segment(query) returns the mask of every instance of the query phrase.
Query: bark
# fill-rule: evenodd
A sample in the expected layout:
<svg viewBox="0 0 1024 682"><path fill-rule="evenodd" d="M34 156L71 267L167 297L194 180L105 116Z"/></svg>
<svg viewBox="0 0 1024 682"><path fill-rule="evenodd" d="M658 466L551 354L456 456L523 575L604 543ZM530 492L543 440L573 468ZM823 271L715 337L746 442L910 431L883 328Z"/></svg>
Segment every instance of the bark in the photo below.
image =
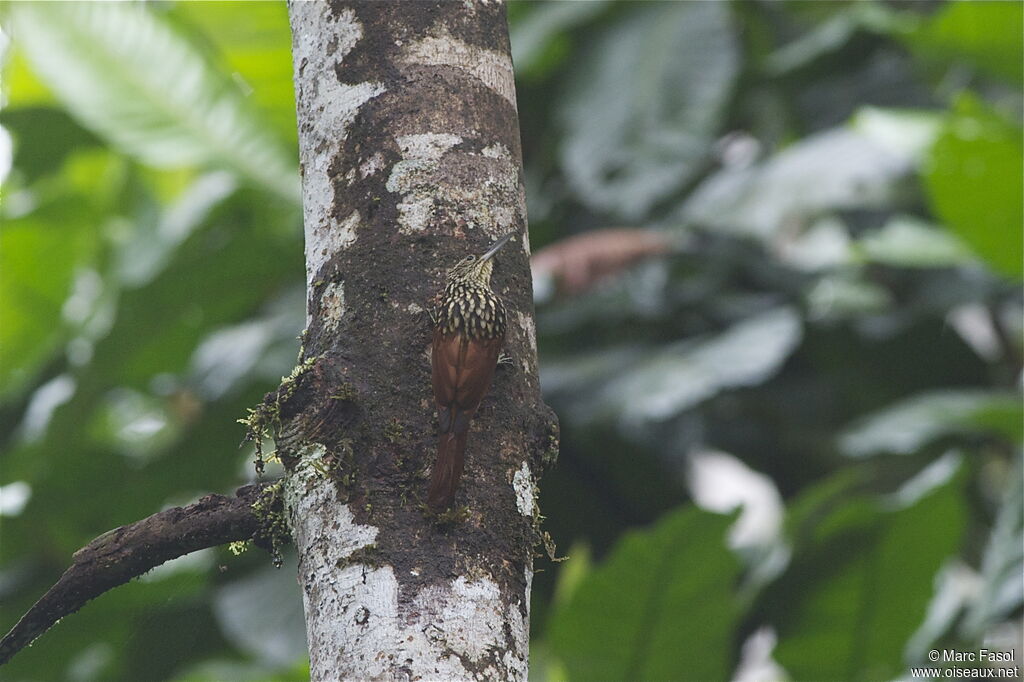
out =
<svg viewBox="0 0 1024 682"><path fill-rule="evenodd" d="M308 296L302 370L291 387L272 398L280 408L279 453L286 464L285 505L299 557L313 680L370 679L526 679L533 549L537 538L536 477L557 446L557 427L539 392L515 88L503 4L488 2L291 2L288 7L292 29L304 202ZM422 503L436 446L436 425L429 370L430 321L425 311L442 285L446 269L470 252L480 254L493 239L510 231L522 236L501 252L492 283L508 309L510 326L505 347L514 364L501 366L470 430L466 469L456 503L462 509L445 520L429 514Z"/></svg>

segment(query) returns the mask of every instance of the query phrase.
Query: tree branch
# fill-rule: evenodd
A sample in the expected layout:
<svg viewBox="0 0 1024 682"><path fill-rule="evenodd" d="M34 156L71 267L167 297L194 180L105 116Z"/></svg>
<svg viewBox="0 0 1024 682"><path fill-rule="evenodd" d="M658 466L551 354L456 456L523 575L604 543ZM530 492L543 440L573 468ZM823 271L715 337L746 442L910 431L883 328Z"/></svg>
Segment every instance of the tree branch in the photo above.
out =
<svg viewBox="0 0 1024 682"><path fill-rule="evenodd" d="M167 561L204 548L252 538L259 531L260 521L251 507L267 484L255 484L238 488L234 497L211 494L188 506L171 508L129 525L120 527L105 533L74 553L72 564L54 585L44 594L0 641L0 665L5 663L63 617L76 611L90 600Z"/></svg>

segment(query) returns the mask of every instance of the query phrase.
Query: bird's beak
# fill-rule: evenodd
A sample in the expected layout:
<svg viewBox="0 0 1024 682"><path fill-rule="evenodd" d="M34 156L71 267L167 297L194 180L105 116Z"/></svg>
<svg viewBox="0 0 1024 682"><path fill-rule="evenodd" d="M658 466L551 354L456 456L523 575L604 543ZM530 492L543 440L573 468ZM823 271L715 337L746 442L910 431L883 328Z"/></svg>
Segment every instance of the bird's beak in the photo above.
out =
<svg viewBox="0 0 1024 682"><path fill-rule="evenodd" d="M480 262L486 261L492 258L497 252L501 248L516 235L513 233L509 233L496 241L480 258Z"/></svg>

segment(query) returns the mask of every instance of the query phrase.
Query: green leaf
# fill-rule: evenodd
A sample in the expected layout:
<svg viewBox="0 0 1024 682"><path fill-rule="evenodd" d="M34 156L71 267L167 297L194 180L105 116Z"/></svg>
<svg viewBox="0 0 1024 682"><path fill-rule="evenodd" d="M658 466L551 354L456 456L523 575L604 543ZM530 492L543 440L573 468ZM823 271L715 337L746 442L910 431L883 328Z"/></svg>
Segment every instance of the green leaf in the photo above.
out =
<svg viewBox="0 0 1024 682"><path fill-rule="evenodd" d="M947 119L940 135L932 147L924 169L925 186L934 213L979 256L1000 273L1017 278L1024 276L1024 245L1022 241L1024 210L1020 189L1024 184L1024 158L1020 128L1011 125L987 109L974 97L964 96L958 102L956 109Z"/></svg>
<svg viewBox="0 0 1024 682"><path fill-rule="evenodd" d="M590 206L631 219L643 215L651 206L683 188L695 176L706 159L739 68L739 53L726 4L711 2L641 3L630 5L631 12L591 44L591 51L572 75L561 118L565 133L561 157L566 175L582 199Z"/></svg>
<svg viewBox="0 0 1024 682"><path fill-rule="evenodd" d="M918 30L910 33L907 37L912 46L926 55L945 58L964 58L991 74L1008 78L1019 84L1024 83L1024 4L1017 2L971 2L962 1L945 3L932 19Z"/></svg>
<svg viewBox="0 0 1024 682"><path fill-rule="evenodd" d="M845 269L822 277L804 293L809 318L817 322L859 317L868 314L884 311L892 305L892 298L887 289L865 278L857 270Z"/></svg>
<svg viewBox="0 0 1024 682"><path fill-rule="evenodd" d="M981 571L983 580L980 593L967 612L964 622L964 631L968 637L981 639L992 626L1009 617L1024 604L1024 585L1021 580L1024 570L1024 487L1024 455L1018 452L1012 465L1006 471L1008 483L982 560Z"/></svg>
<svg viewBox="0 0 1024 682"><path fill-rule="evenodd" d="M240 81L246 90L251 90L250 98L267 116L281 136L295 145L297 134L291 49L291 39L286 2L187 2L175 4L173 11L188 23L200 29L204 37L214 45L232 77Z"/></svg>
<svg viewBox="0 0 1024 682"><path fill-rule="evenodd" d="M23 217L4 219L0 235L0 395L7 396L23 388L37 370L56 350L66 334L62 308L70 293L76 269L89 263L96 252L97 232L91 223L91 214L85 202L77 199L68 199L49 204Z"/></svg>
<svg viewBox="0 0 1024 682"><path fill-rule="evenodd" d="M117 317L107 338L97 345L90 369L106 381L120 381L129 386L143 388L155 373L182 374L197 344L213 330L246 318L286 283L301 281L302 253L296 230L281 230L298 219L290 206L283 206L268 196L251 191L240 191L212 206L212 210L203 207L202 224L190 228L191 234L179 245L175 243L167 255L160 254L153 271L145 270L144 286L123 292Z"/></svg>
<svg viewBox="0 0 1024 682"><path fill-rule="evenodd" d="M0 123L12 133L15 148L13 162L14 168L24 174L25 183L29 184L49 174L57 172L70 154L85 148L92 148L100 145L100 140L87 130L81 127L61 109L45 107L21 107L0 111ZM61 131L58 136L54 131Z"/></svg>
<svg viewBox="0 0 1024 682"><path fill-rule="evenodd" d="M875 131L838 127L809 136L752 167L735 169L727 168L711 176L697 187L682 208L680 216L685 222L726 232L775 241L782 235L790 235L794 228L808 225L830 211L845 209L890 209L898 207L904 182L910 179L914 166L912 150L903 145L891 145L891 139L879 139Z"/></svg>
<svg viewBox="0 0 1024 682"><path fill-rule="evenodd" d="M128 153L153 166L223 165L282 197L297 203L299 195L295 158L228 78L214 68L183 35L146 5L137 3L16 3L8 7L13 38L35 68L81 123Z"/></svg>
<svg viewBox="0 0 1024 682"><path fill-rule="evenodd" d="M524 3L509 6L510 37L513 59L517 76L532 79L540 78L553 66L557 56L565 56L566 50L559 50L558 46L565 46L566 34L569 30L591 21L607 9L611 3L606 0L592 0L588 2L570 2Z"/></svg>
<svg viewBox="0 0 1024 682"><path fill-rule="evenodd" d="M895 216L880 229L867 234L858 241L854 248L855 252L866 261L900 267L923 268L963 265L974 262L973 253L948 232L937 228L915 218L907 216Z"/></svg>
<svg viewBox="0 0 1024 682"><path fill-rule="evenodd" d="M6 52L0 79L0 89L9 102L18 106L39 107L51 106L56 103L53 94L39 79L30 67L24 55L18 50L9 48Z"/></svg>
<svg viewBox="0 0 1024 682"><path fill-rule="evenodd" d="M718 335L698 342L681 342L667 346L660 352L652 354L621 377L609 383L601 395L608 402L617 401L625 422L633 424L667 419L727 389L742 386L758 385L774 374L799 344L803 334L799 317L794 309L782 307L751 316Z"/></svg>
<svg viewBox="0 0 1024 682"><path fill-rule="evenodd" d="M835 53L849 42L861 30L882 31L898 27L900 23L897 15L880 3L866 2L848 3L833 3L836 12L816 25L802 30L797 38L776 50L765 58L763 67L768 76L777 77L814 63L826 55Z"/></svg>
<svg viewBox="0 0 1024 682"><path fill-rule="evenodd" d="M958 550L965 525L965 511L959 478L949 480L960 464L942 462L941 481L914 482L903 495L886 497L861 497L833 502L809 529L810 518L804 520L805 540L796 544L790 565L780 580L767 588L761 607L765 619L777 628L780 640L773 657L797 680L873 680L894 678L903 668L903 646L924 617L932 592L933 578L945 559ZM837 487L825 482L832 491L842 491L848 484ZM927 469L920 477L935 478ZM811 492L821 503L820 496L813 488ZM799 499L794 506L805 507Z"/></svg>
<svg viewBox="0 0 1024 682"><path fill-rule="evenodd" d="M1015 394L985 390L945 390L918 395L891 406L858 421L840 436L839 447L844 454L854 457L863 457L881 453L912 454L939 437L955 434L997 432L1017 442L1021 440L1020 412L1021 398Z"/></svg>
<svg viewBox="0 0 1024 682"><path fill-rule="evenodd" d="M728 389L759 384L772 376L799 345L803 332L799 316L794 308L778 307L750 316L718 334L698 339L675 342L653 350L631 347L578 354L567 360L548 362L545 371L545 392L572 396L571 417L583 421L614 417L626 431L654 422L665 421Z"/></svg>
<svg viewBox="0 0 1024 682"><path fill-rule="evenodd" d="M901 157L908 157L918 160L922 159L938 135L943 121L942 112L912 109L896 109L867 106L859 109L850 120L850 125L853 129L884 148L896 151Z"/></svg>
<svg viewBox="0 0 1024 682"><path fill-rule="evenodd" d="M678 680L684 670L686 678L698 680L726 679L731 671L734 630L739 613L733 590L739 571L738 561L725 547L725 535L733 517L714 515L688 507L670 514L649 531L628 533L606 561L582 579L568 603L554 611L550 628L550 644L574 680Z"/></svg>
<svg viewBox="0 0 1024 682"><path fill-rule="evenodd" d="M593 569L593 561L589 545L582 542L576 542L570 548L563 563L559 567L553 598L555 603L564 603L570 599L579 585Z"/></svg>

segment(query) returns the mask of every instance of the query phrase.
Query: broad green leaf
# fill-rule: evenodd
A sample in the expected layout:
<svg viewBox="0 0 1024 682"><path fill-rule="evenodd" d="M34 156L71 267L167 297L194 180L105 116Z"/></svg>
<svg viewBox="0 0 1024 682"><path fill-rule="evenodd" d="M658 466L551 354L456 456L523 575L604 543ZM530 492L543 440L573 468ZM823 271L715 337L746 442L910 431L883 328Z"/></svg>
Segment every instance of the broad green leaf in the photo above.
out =
<svg viewBox="0 0 1024 682"><path fill-rule="evenodd" d="M88 428L88 438L99 446L141 463L166 452L178 437L181 426L174 418L167 401L159 397L128 389L114 389L106 395L96 411L93 421Z"/></svg>
<svg viewBox="0 0 1024 682"><path fill-rule="evenodd" d="M190 234L168 256L162 254L151 270L144 270L143 286L123 293L118 316L107 338L97 346L91 368L107 381L122 381L127 385L143 388L152 376L161 372L183 374L197 344L212 331L247 318L288 281L301 281L302 258L296 230L286 231L279 227L297 218L288 206L281 206L269 197L249 191L239 191L212 207L203 207L202 224L190 229Z"/></svg>
<svg viewBox="0 0 1024 682"><path fill-rule="evenodd" d="M550 647L545 640L534 636L531 631L531 639L529 649L529 673L530 679L536 682L569 682L569 675L563 664L551 652ZM535 623L535 618L531 614L531 621Z"/></svg>
<svg viewBox="0 0 1024 682"><path fill-rule="evenodd" d="M561 119L565 135L561 155L563 169L579 196L591 207L627 218L637 218L658 202L683 188L699 171L710 150L710 146L739 69L739 53L726 4L714 2L687 2L679 3L640 3L630 6L631 11L590 44L590 51L570 77Z"/></svg>
<svg viewBox="0 0 1024 682"><path fill-rule="evenodd" d="M1024 456L1018 451L1015 463L1008 466L1007 483L982 561L981 569L983 581L981 591L965 617L963 628L966 636L980 639L988 629L1002 620L1008 618L1024 604L1024 584L1020 578L1024 573Z"/></svg>
<svg viewBox="0 0 1024 682"><path fill-rule="evenodd" d="M188 40L148 6L140 3L53 3L16 3L8 7L14 41L70 111L85 126L149 165L168 167L209 164L227 167L270 191L293 202L299 201L296 160L231 81L216 70Z"/></svg>
<svg viewBox="0 0 1024 682"><path fill-rule="evenodd" d="M680 216L685 222L726 232L773 240L797 227L809 225L827 211L899 208L902 186L911 176L915 160L905 145L893 145L867 131L841 127L808 136L751 168L725 169L713 175L697 187L680 212Z"/></svg>
<svg viewBox="0 0 1024 682"><path fill-rule="evenodd" d="M848 43L857 32L862 30L881 31L896 27L900 23L897 15L881 4L871 2L833 3L837 11L818 24L804 31L795 39L767 56L763 68L771 76L776 77L811 64L829 54L837 51Z"/></svg>
<svg viewBox="0 0 1024 682"><path fill-rule="evenodd" d="M565 602L572 597L576 589L583 580L591 571L593 567L593 561L589 545L582 542L577 542L570 548L565 561L559 567L553 598L555 602L560 604Z"/></svg>
<svg viewBox="0 0 1024 682"><path fill-rule="evenodd" d="M67 332L61 310L70 293L77 268L86 266L95 255L98 235L90 221L94 218L85 201L69 198L40 208L24 217L4 219L0 234L0 396L8 396L22 388L40 366L55 352Z"/></svg>
<svg viewBox="0 0 1024 682"><path fill-rule="evenodd" d="M1017 278L1024 276L1024 241L1021 236L1024 223L1024 203L1020 189L1024 184L1024 158L1021 129L1006 122L972 97L964 96L959 101L955 110L947 119L940 135L932 147L924 169L925 186L934 213L976 253L1000 273Z"/></svg>
<svg viewBox="0 0 1024 682"><path fill-rule="evenodd" d="M548 2L522 3L509 6L510 38L513 59L517 77L536 78L542 76L554 65L559 55L563 57L568 50L566 34L569 30L593 20L610 6L609 0L592 0L588 2Z"/></svg>
<svg viewBox="0 0 1024 682"><path fill-rule="evenodd" d="M837 502L852 497L865 483L865 472L861 469L847 467L836 472L802 491L798 497L787 504L784 525L785 534L796 544L806 542L808 538L813 536L815 527L823 516L836 506Z"/></svg>
<svg viewBox="0 0 1024 682"><path fill-rule="evenodd" d="M902 156L919 160L923 158L939 134L943 120L942 112L912 109L892 109L868 106L860 108L851 119L850 124L853 129L884 148L895 151Z"/></svg>
<svg viewBox="0 0 1024 682"><path fill-rule="evenodd" d="M733 518L685 508L668 515L650 530L628 533L607 559L583 578L568 602L554 610L548 635L552 650L565 665L572 680L725 680L732 670L734 628L740 613L733 590L740 571L737 559L725 548L725 536Z"/></svg>
<svg viewBox="0 0 1024 682"><path fill-rule="evenodd" d="M810 319L817 322L857 317L883 311L892 306L891 296L887 289L863 277L857 271L847 269L823 276L804 293Z"/></svg>
<svg viewBox="0 0 1024 682"><path fill-rule="evenodd" d="M961 0L944 4L936 14L918 30L911 32L906 36L911 45L924 54L946 58L964 58L991 74L1008 78L1020 85L1024 82L1024 4L1017 2L976 2Z"/></svg>
<svg viewBox="0 0 1024 682"><path fill-rule="evenodd" d="M854 251L866 261L901 267L928 268L961 265L974 262L973 254L963 244L947 231L941 230L918 219L907 216L895 216L881 228L865 235L854 245Z"/></svg>
<svg viewBox="0 0 1024 682"><path fill-rule="evenodd" d="M947 558L958 550L965 525L965 511L959 478L949 479L959 466L955 461L951 467L943 465L941 480L908 483L908 492L897 496L842 499L826 504L819 518L811 518L803 511L803 540L796 543L791 563L781 578L766 589L760 610L767 622L775 626L780 639L773 656L795 680L874 680L894 678L903 668L904 645L924 617L932 592L933 577ZM827 486L839 493L847 485ZM922 472L922 478L936 478L929 473ZM820 503L822 497L812 490ZM798 499L796 507L805 507Z"/></svg>
<svg viewBox="0 0 1024 682"><path fill-rule="evenodd" d="M0 110L0 124L10 131L14 139L14 153L13 164L16 170L21 172L27 185L60 169L69 155L81 149L95 147L101 144L99 139L68 116L64 110L50 107L22 107Z"/></svg>
<svg viewBox="0 0 1024 682"><path fill-rule="evenodd" d="M150 280L177 255L177 250L193 233L207 225L209 216L237 190L235 176L224 171L216 171L200 175L177 193L174 199L160 207L158 216L145 216L149 219L136 219L128 229L112 231L111 239L117 246L115 257L115 271L120 282L132 287L137 287Z"/></svg>
<svg viewBox="0 0 1024 682"><path fill-rule="evenodd" d="M53 94L39 79L30 67L24 55L17 50L8 48L0 76L0 92L13 106L44 107L55 105L55 100Z"/></svg>
<svg viewBox="0 0 1024 682"><path fill-rule="evenodd" d="M636 423L667 419L728 388L757 385L773 374L797 346L802 336L800 321L795 309L777 308L748 318L718 335L695 343L683 342L671 345L645 359L641 364L608 385L602 395L608 400L619 400L625 422Z"/></svg>
<svg viewBox="0 0 1024 682"><path fill-rule="evenodd" d="M184 2L176 4L173 11L203 31L203 36L217 48L230 73L247 91L251 90L250 99L259 106L283 138L294 143L297 135L291 48L291 38L286 3L282 1L216 1L212 2Z"/></svg>
<svg viewBox="0 0 1024 682"><path fill-rule="evenodd" d="M602 418L615 418L627 432L653 422L665 421L728 389L759 384L774 374L799 344L802 334L800 319L795 309L779 307L751 316L716 335L668 344L654 350L631 346L578 354L572 358L546 361L544 380L545 391L556 397L567 396L571 399L570 414L576 420L587 422Z"/></svg>
<svg viewBox="0 0 1024 682"><path fill-rule="evenodd" d="M915 396L860 420L840 435L839 449L848 456L861 457L882 453L913 454L934 440L947 435L992 432L1000 433L1018 443L1021 438L1020 412L1022 400L1016 394L979 389L975 390L962 389L938 391Z"/></svg>
<svg viewBox="0 0 1024 682"><path fill-rule="evenodd" d="M836 216L824 216L808 227L804 232L789 239L778 253L779 263L808 272L819 272L834 271L849 263L852 257L849 230L846 224Z"/></svg>

